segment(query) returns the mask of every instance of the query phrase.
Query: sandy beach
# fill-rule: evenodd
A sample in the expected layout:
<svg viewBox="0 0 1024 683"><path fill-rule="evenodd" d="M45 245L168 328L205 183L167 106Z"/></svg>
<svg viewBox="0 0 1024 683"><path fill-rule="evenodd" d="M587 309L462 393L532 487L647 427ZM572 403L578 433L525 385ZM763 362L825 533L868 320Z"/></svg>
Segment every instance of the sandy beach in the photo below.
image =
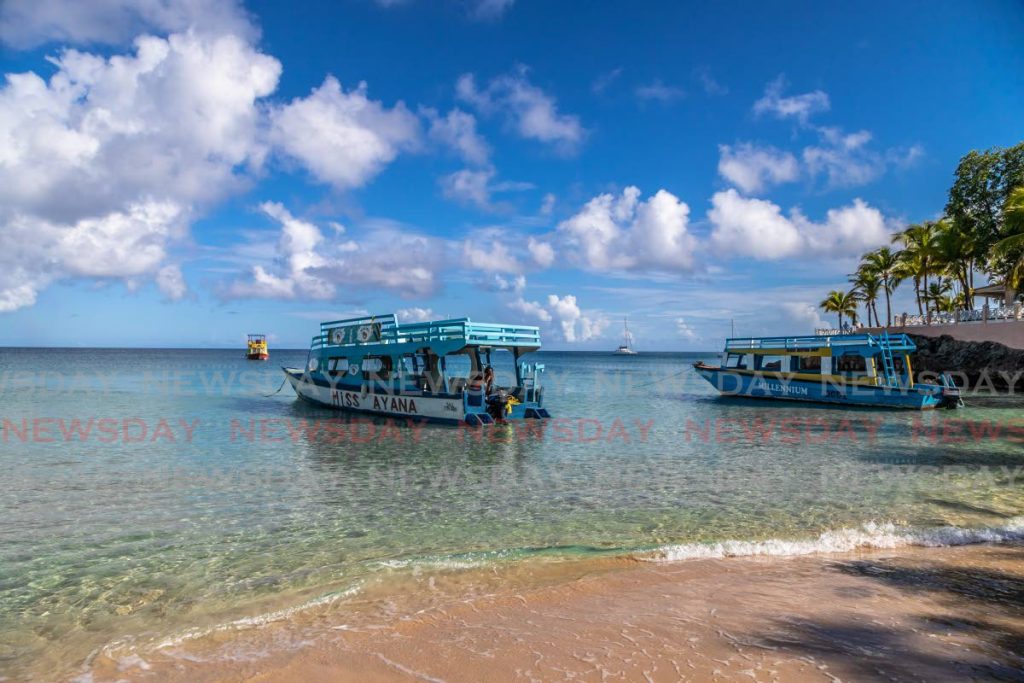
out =
<svg viewBox="0 0 1024 683"><path fill-rule="evenodd" d="M96 657L89 672L92 681L416 681L611 680L634 681L721 680L779 681L1024 679L1024 545L973 545L951 548L918 548L785 558L729 558L660 563L633 560L540 564L482 572L471 570L410 577L408 585L379 586L358 597L258 628L223 632L147 652Z"/></svg>

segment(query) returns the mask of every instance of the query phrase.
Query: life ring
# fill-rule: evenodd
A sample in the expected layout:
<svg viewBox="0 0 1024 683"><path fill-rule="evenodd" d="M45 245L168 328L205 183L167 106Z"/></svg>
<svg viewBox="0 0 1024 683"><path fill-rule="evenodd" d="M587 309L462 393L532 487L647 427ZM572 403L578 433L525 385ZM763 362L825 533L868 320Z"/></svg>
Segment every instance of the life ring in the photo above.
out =
<svg viewBox="0 0 1024 683"><path fill-rule="evenodd" d="M358 330L358 338L360 342L365 343L369 341L372 337L372 327L363 325Z"/></svg>
<svg viewBox="0 0 1024 683"><path fill-rule="evenodd" d="M344 339L344 330L341 328L336 328L331 331L330 339L332 344L339 345L343 343Z"/></svg>

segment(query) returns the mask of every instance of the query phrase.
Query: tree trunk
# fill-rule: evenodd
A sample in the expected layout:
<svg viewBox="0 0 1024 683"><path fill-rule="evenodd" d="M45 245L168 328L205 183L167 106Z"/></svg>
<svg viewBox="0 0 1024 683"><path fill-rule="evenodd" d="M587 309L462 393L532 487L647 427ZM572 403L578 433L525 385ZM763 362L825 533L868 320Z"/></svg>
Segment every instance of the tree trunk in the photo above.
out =
<svg viewBox="0 0 1024 683"><path fill-rule="evenodd" d="M929 310L928 295L928 284L929 286L928 277L928 273L927 268L925 268L923 278L923 288L925 304L926 311Z"/></svg>
<svg viewBox="0 0 1024 683"><path fill-rule="evenodd" d="M891 310L890 291L888 287L884 288L886 299L887 320L886 327L890 327L892 323L891 314Z"/></svg>
<svg viewBox="0 0 1024 683"><path fill-rule="evenodd" d="M922 297L920 285L921 283L920 278L915 278L915 294L917 306L919 311L919 315L923 316L924 312L922 309Z"/></svg>
<svg viewBox="0 0 1024 683"><path fill-rule="evenodd" d="M967 299L969 308L973 309L974 305L974 298L973 294L974 288L973 284L974 282L974 265L973 260L968 262L968 280Z"/></svg>

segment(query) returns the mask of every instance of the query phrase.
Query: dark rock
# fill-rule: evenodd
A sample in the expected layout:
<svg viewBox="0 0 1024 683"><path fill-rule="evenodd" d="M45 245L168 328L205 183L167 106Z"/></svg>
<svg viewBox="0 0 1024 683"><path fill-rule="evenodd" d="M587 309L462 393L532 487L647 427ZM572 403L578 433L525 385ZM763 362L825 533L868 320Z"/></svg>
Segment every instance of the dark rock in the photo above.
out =
<svg viewBox="0 0 1024 683"><path fill-rule="evenodd" d="M1024 350L1013 349L995 342L982 342L960 341L946 335L930 337L908 334L917 347L917 351L910 356L916 381L933 382L940 373L949 373L959 386L979 390L993 389L1000 392L1024 391Z"/></svg>

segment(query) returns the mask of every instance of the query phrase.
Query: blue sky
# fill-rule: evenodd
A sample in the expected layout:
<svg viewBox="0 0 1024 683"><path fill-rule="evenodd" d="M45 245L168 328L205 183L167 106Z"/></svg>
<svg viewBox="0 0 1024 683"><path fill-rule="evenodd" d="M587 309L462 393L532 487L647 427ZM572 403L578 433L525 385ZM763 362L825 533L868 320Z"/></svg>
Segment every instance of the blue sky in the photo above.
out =
<svg viewBox="0 0 1024 683"><path fill-rule="evenodd" d="M405 319L454 316L539 324L548 348L612 349L628 314L638 350L718 349L734 318L738 333L807 333L822 319L814 304L843 282L860 252L887 241L893 229L940 213L957 159L971 149L1014 144L1024 139L1024 7L1019 2L867 3L844 7L807 3L554 3L523 0L359 0L331 3L222 2L9 0L0 11L0 180L0 345L238 346L248 331L268 332L275 346L304 347L321 319L401 310ZM911 292L905 287L894 308L910 309Z"/></svg>

